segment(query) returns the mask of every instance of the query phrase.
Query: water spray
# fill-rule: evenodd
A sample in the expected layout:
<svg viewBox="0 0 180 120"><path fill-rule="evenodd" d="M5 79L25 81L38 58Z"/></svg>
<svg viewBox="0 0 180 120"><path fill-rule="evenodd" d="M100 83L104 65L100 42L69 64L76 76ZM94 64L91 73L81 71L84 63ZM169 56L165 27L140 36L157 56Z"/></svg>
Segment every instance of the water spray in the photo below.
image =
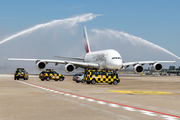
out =
<svg viewBox="0 0 180 120"><path fill-rule="evenodd" d="M59 25L65 23L66 23L68 27L72 27L76 25L78 24L76 23L84 22L88 21L98 16L101 16L99 15L95 15L91 13L87 14L77 16L70 18L58 20L56 20L46 23L37 25L33 27L26 30L22 31L7 38L1 41L0 40L0 45L19 36L31 33L32 32L41 28L48 27L53 27L55 25Z"/></svg>
<svg viewBox="0 0 180 120"><path fill-rule="evenodd" d="M180 57L177 56L164 48L163 48L148 41L139 37L132 35L131 35L127 33L113 30L109 29L104 30L104 31L96 29L92 29L91 31L96 33L97 35L101 35L106 36L110 38L113 38L114 37L119 40L124 41L126 40L127 41L131 42L131 44L136 45L140 43L141 43L145 44L154 48L156 48L173 56L180 60Z"/></svg>

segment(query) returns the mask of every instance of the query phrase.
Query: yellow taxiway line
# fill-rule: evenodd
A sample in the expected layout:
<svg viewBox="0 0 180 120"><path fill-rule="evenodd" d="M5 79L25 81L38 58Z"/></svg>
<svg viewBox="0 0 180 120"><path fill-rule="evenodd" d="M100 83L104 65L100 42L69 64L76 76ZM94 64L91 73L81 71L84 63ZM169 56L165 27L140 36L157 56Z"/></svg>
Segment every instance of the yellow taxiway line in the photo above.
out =
<svg viewBox="0 0 180 120"><path fill-rule="evenodd" d="M119 91L109 90L110 92L114 92L122 94L129 94L142 95L177 95L178 93L165 92L157 91Z"/></svg>

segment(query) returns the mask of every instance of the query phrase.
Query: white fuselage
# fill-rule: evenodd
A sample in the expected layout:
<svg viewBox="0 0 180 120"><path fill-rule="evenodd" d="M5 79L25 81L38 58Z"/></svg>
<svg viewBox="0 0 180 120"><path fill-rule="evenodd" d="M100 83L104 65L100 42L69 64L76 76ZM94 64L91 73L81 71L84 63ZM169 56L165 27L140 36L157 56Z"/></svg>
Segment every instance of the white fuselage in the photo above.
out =
<svg viewBox="0 0 180 120"><path fill-rule="evenodd" d="M120 55L117 51L110 49L108 50L104 50L100 51L92 52L85 54L84 58L84 62L98 63L100 67L99 69L103 69L114 70L120 69L122 66L122 59Z"/></svg>

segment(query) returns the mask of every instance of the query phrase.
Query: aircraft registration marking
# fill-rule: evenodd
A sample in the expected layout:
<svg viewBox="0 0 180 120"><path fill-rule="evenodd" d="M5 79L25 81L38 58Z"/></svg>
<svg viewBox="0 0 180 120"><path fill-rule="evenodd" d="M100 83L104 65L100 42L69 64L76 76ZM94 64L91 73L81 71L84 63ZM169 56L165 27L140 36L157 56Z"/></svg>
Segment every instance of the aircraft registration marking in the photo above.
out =
<svg viewBox="0 0 180 120"><path fill-rule="evenodd" d="M122 94L129 94L142 95L174 95L178 93L175 93L168 92L156 91L117 91L109 90L110 92L114 92Z"/></svg>

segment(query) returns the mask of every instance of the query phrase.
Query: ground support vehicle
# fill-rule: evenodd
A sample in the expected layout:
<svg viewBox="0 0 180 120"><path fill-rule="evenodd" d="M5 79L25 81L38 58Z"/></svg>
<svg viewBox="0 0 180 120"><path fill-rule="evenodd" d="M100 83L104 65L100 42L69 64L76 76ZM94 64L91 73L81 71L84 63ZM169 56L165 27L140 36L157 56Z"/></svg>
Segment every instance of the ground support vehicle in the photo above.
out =
<svg viewBox="0 0 180 120"><path fill-rule="evenodd" d="M82 73L78 73L73 76L73 81L77 81L75 82L77 83L81 82L84 83L83 76L84 78L84 74Z"/></svg>
<svg viewBox="0 0 180 120"><path fill-rule="evenodd" d="M108 70L86 70L84 74L84 76L83 80L88 84L92 83L90 84L103 83L107 83L117 85L120 81L119 77L118 79L118 74L112 71Z"/></svg>
<svg viewBox="0 0 180 120"><path fill-rule="evenodd" d="M16 80L17 78L17 80L21 79L28 80L28 72L26 72L24 68L17 68L17 70L15 72L14 76L14 80Z"/></svg>
<svg viewBox="0 0 180 120"><path fill-rule="evenodd" d="M167 71L167 73L170 77L171 74L176 74L174 75L180 76L180 71Z"/></svg>
<svg viewBox="0 0 180 120"><path fill-rule="evenodd" d="M42 71L39 75L39 77L41 80L42 81L47 80L45 81L50 81L51 79L56 81L60 80L58 81L63 81L65 79L64 75L62 75L53 70L49 69L46 69L46 71Z"/></svg>

